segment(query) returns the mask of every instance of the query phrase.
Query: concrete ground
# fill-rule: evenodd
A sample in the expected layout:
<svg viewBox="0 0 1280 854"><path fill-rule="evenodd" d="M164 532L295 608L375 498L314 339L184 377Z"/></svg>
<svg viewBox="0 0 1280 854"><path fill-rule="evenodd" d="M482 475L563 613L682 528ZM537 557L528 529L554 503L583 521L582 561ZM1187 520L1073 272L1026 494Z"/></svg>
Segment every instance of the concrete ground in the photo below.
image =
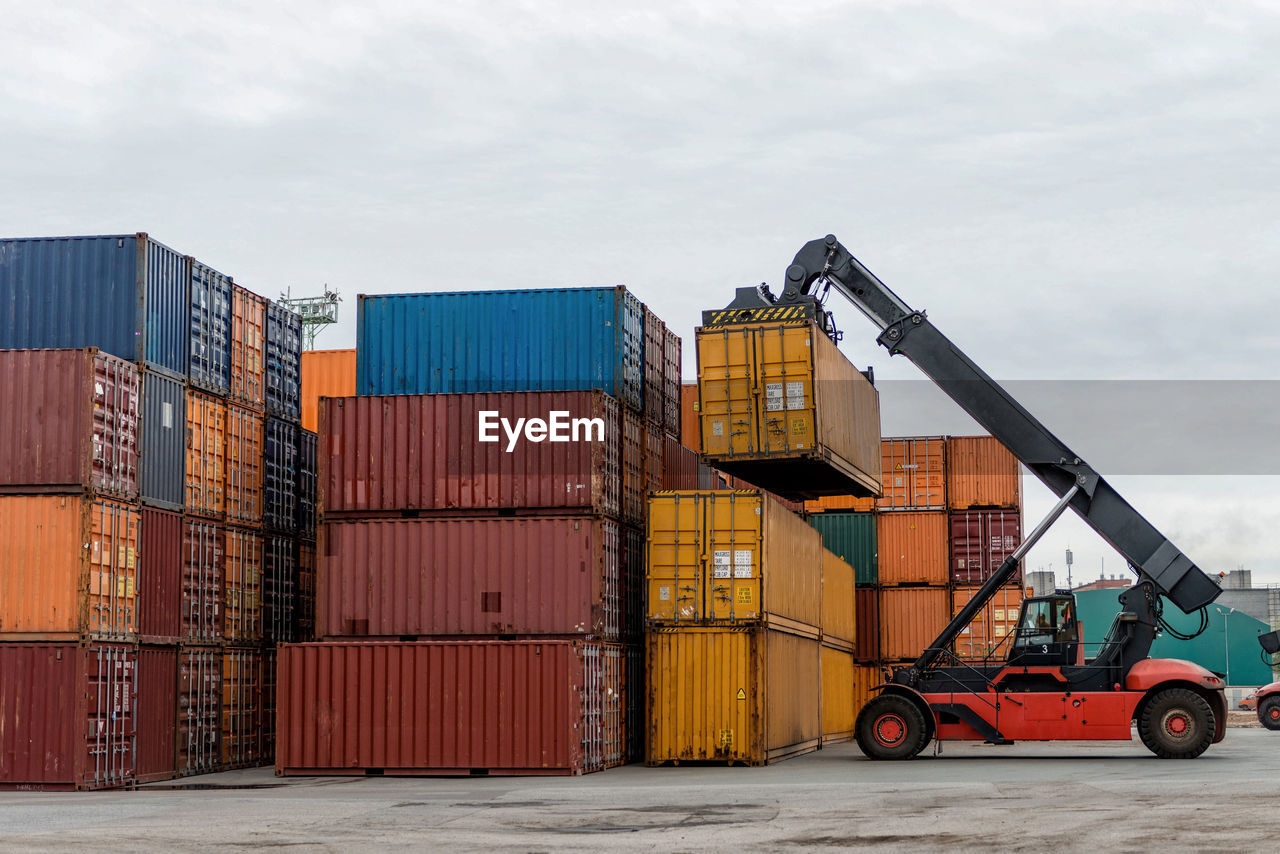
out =
<svg viewBox="0 0 1280 854"><path fill-rule="evenodd" d="M1232 727L1225 741L1191 762L1154 759L1139 742L1029 743L1006 746L948 744L909 763L874 763L848 743L764 768L630 766L576 778L277 778L265 767L147 786L132 792L76 793L0 793L0 851L239 851L286 844L295 852L394 849L449 851L578 851L803 850L1090 851L1275 851L1280 831L1280 732Z"/></svg>

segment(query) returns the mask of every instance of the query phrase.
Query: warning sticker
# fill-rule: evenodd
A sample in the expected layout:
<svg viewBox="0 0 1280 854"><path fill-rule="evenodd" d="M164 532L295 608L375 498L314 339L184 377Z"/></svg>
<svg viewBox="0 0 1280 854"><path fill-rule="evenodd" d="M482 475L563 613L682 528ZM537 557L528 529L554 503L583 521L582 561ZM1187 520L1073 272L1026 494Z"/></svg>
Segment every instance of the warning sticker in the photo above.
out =
<svg viewBox="0 0 1280 854"><path fill-rule="evenodd" d="M752 578L752 552L749 550L734 550L734 569L733 576L736 578Z"/></svg>
<svg viewBox="0 0 1280 854"><path fill-rule="evenodd" d="M801 381L788 381L786 384L786 405L788 410L805 409L805 402L804 383Z"/></svg>
<svg viewBox="0 0 1280 854"><path fill-rule="evenodd" d="M714 553L714 563L713 578L731 578L731 550L716 550Z"/></svg>
<svg viewBox="0 0 1280 854"><path fill-rule="evenodd" d="M736 700L745 700L746 698L745 689L739 688L736 695Z"/></svg>
<svg viewBox="0 0 1280 854"><path fill-rule="evenodd" d="M781 411L784 407L784 392L783 383L779 382L765 383L766 411Z"/></svg>
<svg viewBox="0 0 1280 854"><path fill-rule="evenodd" d="M790 419L791 423L791 431L793 435L802 435L806 432L807 426L807 418L803 417L794 417Z"/></svg>

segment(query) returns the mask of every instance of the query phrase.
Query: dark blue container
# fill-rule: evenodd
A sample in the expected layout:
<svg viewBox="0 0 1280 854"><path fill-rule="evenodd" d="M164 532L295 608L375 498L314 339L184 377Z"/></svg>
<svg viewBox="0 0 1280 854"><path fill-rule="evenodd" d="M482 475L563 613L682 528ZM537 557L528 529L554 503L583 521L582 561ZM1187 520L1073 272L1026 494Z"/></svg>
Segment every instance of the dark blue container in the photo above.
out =
<svg viewBox="0 0 1280 854"><path fill-rule="evenodd" d="M297 528L299 536L308 539L314 539L316 535L317 513L317 433L302 428L300 432L299 452L297 459L298 476L297 497L298 523Z"/></svg>
<svg viewBox="0 0 1280 854"><path fill-rule="evenodd" d="M267 307L267 326L265 342L265 373L266 379L265 406L267 414L296 421L300 420L300 383L302 340L302 321L300 315L274 302L270 302Z"/></svg>
<svg viewBox="0 0 1280 854"><path fill-rule="evenodd" d="M301 428L293 422L269 416L265 419L264 428L263 489L263 526L268 529L292 534L296 529L298 516L298 501L299 469L298 462Z"/></svg>
<svg viewBox="0 0 1280 854"><path fill-rule="evenodd" d="M357 395L529 391L602 390L639 412L643 403L644 326L642 304L623 287L609 287L358 296L357 313Z"/></svg>
<svg viewBox="0 0 1280 854"><path fill-rule="evenodd" d="M232 278L190 258L189 319L189 380L191 384L219 396L226 396L230 390L231 344L231 310Z"/></svg>
<svg viewBox="0 0 1280 854"><path fill-rule="evenodd" d="M141 233L135 235L14 239L0 240L0 348L74 348L97 347L112 355L185 378L187 373L189 263L185 257Z"/></svg>
<svg viewBox="0 0 1280 854"><path fill-rule="evenodd" d="M156 371L143 371L138 437L140 494L143 504L171 510L182 510L184 502L186 447L186 389L182 382Z"/></svg>

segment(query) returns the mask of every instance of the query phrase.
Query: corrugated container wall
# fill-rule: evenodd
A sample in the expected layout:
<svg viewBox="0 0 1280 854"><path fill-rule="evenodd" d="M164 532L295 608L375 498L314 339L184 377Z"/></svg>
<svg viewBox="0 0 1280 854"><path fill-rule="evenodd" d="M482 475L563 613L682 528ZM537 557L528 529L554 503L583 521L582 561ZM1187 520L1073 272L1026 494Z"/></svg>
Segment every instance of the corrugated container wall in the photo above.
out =
<svg viewBox="0 0 1280 854"><path fill-rule="evenodd" d="M878 580L881 585L923 584L944 585L949 582L948 561L949 534L948 515L944 512L876 513L877 534Z"/></svg>
<svg viewBox="0 0 1280 854"><path fill-rule="evenodd" d="M301 355L301 424L304 429L318 432L318 402L320 397L348 397L356 395L356 359L357 350L349 349L303 351Z"/></svg>
<svg viewBox="0 0 1280 854"><path fill-rule="evenodd" d="M0 306L0 349L99 348L115 356L184 377L187 373L188 259L143 234L117 236L16 239L0 239Z"/></svg>
<svg viewBox="0 0 1280 854"><path fill-rule="evenodd" d="M879 590L873 587L857 587L855 593L857 624L857 637L855 645L855 656L859 662L875 662L880 660L880 613Z"/></svg>
<svg viewBox="0 0 1280 854"><path fill-rule="evenodd" d="M90 638L106 640L137 640L137 562L139 515L137 505L83 495L4 495L0 497L0 543L4 543L4 559L0 561L0 636L8 640L72 640Z"/></svg>
<svg viewBox="0 0 1280 854"><path fill-rule="evenodd" d="M615 400L598 392L529 393L503 394L406 395L326 399L322 404L319 476L323 513L328 517L341 513L388 513L406 510L493 510L514 508L575 509L617 517L621 492L619 449L622 444L619 408ZM601 419L605 430L582 429L578 441L559 443L518 440L512 447L495 419L547 418L552 411L564 411L567 419ZM493 412L491 441L480 442L480 412Z"/></svg>
<svg viewBox="0 0 1280 854"><path fill-rule="evenodd" d="M621 648L603 644L562 641L461 641L457 642L298 644L281 648L278 659L276 774L471 774L478 770L496 774L579 774L623 763L626 726L621 702L625 695Z"/></svg>
<svg viewBox="0 0 1280 854"><path fill-rule="evenodd" d="M861 707L855 705L856 685L856 666L852 653L824 645L820 648L821 686L821 729L823 746L852 740L857 711Z"/></svg>
<svg viewBox="0 0 1280 854"><path fill-rule="evenodd" d="M178 707L177 711L178 773L182 776L211 773L221 769L222 694L223 686L221 648L210 646L183 646L179 651Z"/></svg>
<svg viewBox="0 0 1280 854"><path fill-rule="evenodd" d="M655 419L662 423L666 431L679 439L682 431L682 389L681 385L682 359L682 339L669 327L665 329L664 342L663 375L663 413L661 419Z"/></svg>
<svg viewBox="0 0 1280 854"><path fill-rule="evenodd" d="M661 425L665 417L664 384L664 372L666 328L665 323L646 305L642 305L644 339L643 402L643 411L649 421Z"/></svg>
<svg viewBox="0 0 1280 854"><path fill-rule="evenodd" d="M878 557L876 517L872 513L852 512L830 512L811 516L808 521L822 536L823 546L854 567L857 585L875 585L878 581Z"/></svg>
<svg viewBox="0 0 1280 854"><path fill-rule="evenodd" d="M855 576L853 568L839 557L826 549L822 549L821 627L823 642L852 649L857 637L856 628Z"/></svg>
<svg viewBox="0 0 1280 854"><path fill-rule="evenodd" d="M259 649L228 647L222 652L222 709L221 734L222 766L229 769L255 766L261 763L262 667L263 654Z"/></svg>
<svg viewBox="0 0 1280 854"><path fill-rule="evenodd" d="M178 701L178 649L173 646L143 646L138 649L136 714L137 722L137 753L135 778L140 783L168 780L176 776L176 732Z"/></svg>
<svg viewBox="0 0 1280 854"><path fill-rule="evenodd" d="M621 447L620 466L622 490L621 515L626 521L638 523L644 519L647 484L645 468L645 432L643 420L640 415L623 407L620 414L621 432Z"/></svg>
<svg viewBox="0 0 1280 854"><path fill-rule="evenodd" d="M834 511L874 512L877 498L871 497L858 497L843 495L837 496L824 496L817 499L808 500L804 502L804 508L806 512L818 514Z"/></svg>
<svg viewBox="0 0 1280 854"><path fill-rule="evenodd" d="M187 393L183 383L160 373L145 370L142 376L142 402L139 429L139 475L141 499L144 503L170 510L182 510L185 502L185 471L187 451Z"/></svg>
<svg viewBox="0 0 1280 854"><path fill-rule="evenodd" d="M260 642L263 637L262 604L263 568L263 536L257 532L236 528L226 528L224 568L223 639L231 644L251 644Z"/></svg>
<svg viewBox="0 0 1280 854"><path fill-rule="evenodd" d="M253 408L263 408L265 401L265 375L266 353L265 349L267 300L238 285L232 285L231 380L230 398Z"/></svg>
<svg viewBox="0 0 1280 854"><path fill-rule="evenodd" d="M136 498L138 491L138 434L140 382L136 368L128 362L92 349L76 350L0 350L0 491L34 491L41 492L90 490L125 498Z"/></svg>
<svg viewBox="0 0 1280 854"><path fill-rule="evenodd" d="M323 525L319 574L319 629L321 638L499 634L580 635L615 641L620 635L623 609L619 528L616 522L596 518L547 516L541 517L380 519L331 521Z"/></svg>
<svg viewBox="0 0 1280 854"><path fill-rule="evenodd" d="M291 643L298 640L297 586L298 582L297 543L291 536L277 534L267 534L264 539L262 622L264 639L271 643Z"/></svg>
<svg viewBox="0 0 1280 854"><path fill-rule="evenodd" d="M914 511L929 510L943 510L947 508L946 441L944 437L920 437L916 438L887 438L882 441L883 496L877 499L877 509Z"/></svg>
<svg viewBox="0 0 1280 854"><path fill-rule="evenodd" d="M82 646L72 643L0 643L0 733L5 737L0 755L0 788L45 789L100 789L124 785L134 780L137 721L135 716L137 651L134 646L105 644Z"/></svg>
<svg viewBox="0 0 1280 854"><path fill-rule="evenodd" d="M357 393L362 395L526 391L564 391L601 389L639 412L643 405L644 330L641 303L623 287L539 290L481 291L374 296L362 294L358 299L357 334Z"/></svg>
<svg viewBox="0 0 1280 854"><path fill-rule="evenodd" d="M192 385L220 396L227 396L231 387L231 369L232 283L230 278L193 259L187 259L190 272L189 304L189 353L188 362L189 380Z"/></svg>
<svg viewBox="0 0 1280 854"><path fill-rule="evenodd" d="M691 384L682 384L680 388L680 422L681 426L679 436L684 445L697 452L701 452L700 425L700 407L698 395L698 386L695 382Z"/></svg>
<svg viewBox="0 0 1280 854"><path fill-rule="evenodd" d="M1015 552L1021 543L1021 513L1018 509L997 510L971 510L951 513L949 517L950 536L951 580L961 585L980 585L1001 566L1004 560ZM1015 584L1021 579L1022 567L1020 564L1015 574L1009 579Z"/></svg>
<svg viewBox="0 0 1280 854"><path fill-rule="evenodd" d="M1021 480L1019 463L1012 453L993 437L980 437L950 437L947 442L947 497L949 509L956 510L981 507L1021 508Z"/></svg>
<svg viewBox="0 0 1280 854"><path fill-rule="evenodd" d="M984 659L989 655L1001 659L1005 658L1009 648L1004 640L1016 629L1023 595L1023 588L1015 584L1000 588L993 597L956 639L954 646L956 655L963 659L973 660ZM952 612L955 616L972 598L977 591L978 587L955 587L952 594Z"/></svg>
<svg viewBox="0 0 1280 854"><path fill-rule="evenodd" d="M926 649L951 620L950 593L946 587L898 587L880 589L880 616L881 654L885 660L914 660Z"/></svg>
<svg viewBox="0 0 1280 854"><path fill-rule="evenodd" d="M265 367L265 406L267 414L297 422L300 417L301 396L300 391L300 379L302 343L302 329L301 316L274 302L269 302L266 310Z"/></svg>
<svg viewBox="0 0 1280 854"><path fill-rule="evenodd" d="M854 704L855 716L873 695L872 689L884 682L884 676L878 664L857 663L855 667L854 676Z"/></svg>
<svg viewBox="0 0 1280 854"><path fill-rule="evenodd" d="M191 643L218 643L222 637L222 610L225 558L224 528L212 521L186 516L183 521L181 622L183 641Z"/></svg>
<svg viewBox="0 0 1280 854"><path fill-rule="evenodd" d="M297 513L296 530L301 537L312 540L316 537L318 513L318 484L317 459L318 437L316 433L304 428L300 431L297 464Z"/></svg>
<svg viewBox="0 0 1280 854"><path fill-rule="evenodd" d="M265 421L263 468L263 502L262 523L265 528L280 531L291 531L296 527L298 508L298 455L300 443L300 428L295 423L268 416Z"/></svg>
<svg viewBox="0 0 1280 854"><path fill-rule="evenodd" d="M317 548L315 542L299 541L297 551L297 582L295 594L297 634L297 640L303 642L317 639L316 626L317 600L316 593Z"/></svg>
<svg viewBox="0 0 1280 854"><path fill-rule="evenodd" d="M226 517L229 523L255 526L262 521L264 501L263 495L264 428L262 415L251 409L235 404L227 404L225 463Z"/></svg>
<svg viewBox="0 0 1280 854"><path fill-rule="evenodd" d="M663 476L660 490L693 490L699 488L698 477L698 456L696 452L680 443L676 437L668 434L664 437Z"/></svg>
<svg viewBox="0 0 1280 854"><path fill-rule="evenodd" d="M226 508L226 448L227 404L223 400L191 389L187 396L186 508L189 512L213 518L223 518Z"/></svg>
<svg viewBox="0 0 1280 854"><path fill-rule="evenodd" d="M140 512L139 545L137 565L138 613L138 632L142 642L159 643L176 643L182 637L183 571L183 527L181 514L146 507Z"/></svg>

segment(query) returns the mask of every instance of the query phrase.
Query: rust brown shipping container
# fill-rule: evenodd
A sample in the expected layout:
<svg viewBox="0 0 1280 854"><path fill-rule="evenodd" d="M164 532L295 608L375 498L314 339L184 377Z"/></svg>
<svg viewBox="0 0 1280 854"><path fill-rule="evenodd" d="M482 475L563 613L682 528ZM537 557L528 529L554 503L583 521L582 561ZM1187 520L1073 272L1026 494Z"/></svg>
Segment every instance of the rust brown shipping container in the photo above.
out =
<svg viewBox="0 0 1280 854"><path fill-rule="evenodd" d="M624 655L622 646L578 641L471 641L402 643L347 642L287 645L279 650L278 669L276 774L283 775L470 775L479 770L491 774L579 774L623 764L626 741Z"/></svg>
<svg viewBox="0 0 1280 854"><path fill-rule="evenodd" d="M679 436L681 443L697 452L701 452L700 404L697 383L689 383L680 385L680 422L681 426Z"/></svg>
<svg viewBox="0 0 1280 854"><path fill-rule="evenodd" d="M970 510L951 513L949 517L950 549L950 580L960 585L979 585L1000 568L1006 558L1014 553L1021 543L1021 512L1016 509L996 509L992 510ZM1022 568L1021 563L1010 581L1017 584L1021 578Z"/></svg>
<svg viewBox="0 0 1280 854"><path fill-rule="evenodd" d="M664 438L664 472L661 490L690 490L699 488L698 479L698 456L696 452L680 443L677 438L668 434Z"/></svg>
<svg viewBox="0 0 1280 854"><path fill-rule="evenodd" d="M320 397L350 397L356 395L356 349L315 350L303 351L301 358L301 422L304 429L317 433L319 424L318 405Z"/></svg>
<svg viewBox="0 0 1280 854"><path fill-rule="evenodd" d="M259 410L263 407L265 400L265 348L267 300L233 283L231 304L232 312L232 327L230 381L230 398Z"/></svg>
<svg viewBox="0 0 1280 854"><path fill-rule="evenodd" d="M135 779L140 783L160 781L174 778L177 774L176 760L177 748L176 734L178 699L178 649L174 646L141 646L138 653L137 678L137 754Z"/></svg>
<svg viewBox="0 0 1280 854"><path fill-rule="evenodd" d="M947 441L947 501L951 510L985 507L1021 508L1020 467L1016 458L1002 443L990 436L949 437Z"/></svg>
<svg viewBox="0 0 1280 854"><path fill-rule="evenodd" d="M227 404L222 400L196 390L187 390L187 413L186 509L190 513L213 518L221 518L226 512L226 486Z"/></svg>
<svg viewBox="0 0 1280 854"><path fill-rule="evenodd" d="M643 381L644 399L643 412L646 421L662 426L665 414L664 389L665 388L664 375L666 324L646 305L642 307L643 313L644 341Z"/></svg>
<svg viewBox="0 0 1280 854"><path fill-rule="evenodd" d="M241 647L225 647L222 653L221 761L224 768L253 767L264 763L261 748L262 693L262 662L264 654L261 649Z"/></svg>
<svg viewBox="0 0 1280 854"><path fill-rule="evenodd" d="M0 561L0 639L52 641L86 639L137 641L137 560L140 514L138 505L87 495L39 495L0 495L0 540L6 553Z"/></svg>
<svg viewBox="0 0 1280 854"><path fill-rule="evenodd" d="M229 523L253 526L261 523L263 514L263 476L264 428L263 417L260 413L239 405L229 404L226 412L225 484L225 501L226 519Z"/></svg>
<svg viewBox="0 0 1280 854"><path fill-rule="evenodd" d="M852 651L857 638L856 600L854 595L855 585L855 572L852 566L823 547L821 554L822 577L821 594L821 619L820 626L824 643Z"/></svg>
<svg viewBox="0 0 1280 854"><path fill-rule="evenodd" d="M297 546L298 559L297 566L296 605L297 641L304 642L315 640L317 636L316 632L317 548L315 543L299 539Z"/></svg>
<svg viewBox="0 0 1280 854"><path fill-rule="evenodd" d="M623 612L619 524L596 517L517 517L335 520L323 524L319 573L319 631L322 638L505 634L578 635L613 640L620 636Z"/></svg>
<svg viewBox="0 0 1280 854"><path fill-rule="evenodd" d="M322 402L319 474L322 514L398 514L404 511L496 511L519 508L555 511L577 510L616 517L622 492L619 459L622 432L618 402L602 393L588 391L372 396L326 399ZM487 434L497 441L480 442L480 412L493 412L513 425L521 418L549 419L552 412L566 412L568 419L599 418L605 425L601 442L595 429L581 431L577 442L536 442L520 437L512 447L500 426ZM634 444L636 465L642 465L642 446Z"/></svg>
<svg viewBox="0 0 1280 854"><path fill-rule="evenodd" d="M259 734L260 764L267 765L274 763L276 747L276 719L278 696L278 659L274 649L264 650L261 661L261 711L259 719Z"/></svg>
<svg viewBox="0 0 1280 854"><path fill-rule="evenodd" d="M856 659L861 663L880 661L880 604L878 587L856 587L855 596L857 618L855 650Z"/></svg>
<svg viewBox="0 0 1280 854"><path fill-rule="evenodd" d="M946 451L947 447L946 438L933 437L883 438L881 445L881 465L883 473L883 494L877 499L876 508L883 511L896 510L910 511L945 510L947 506L946 486L947 482Z"/></svg>
<svg viewBox="0 0 1280 854"><path fill-rule="evenodd" d="M821 693L821 742L823 746L852 740L857 710L861 707L855 706L856 684L856 666L852 652L842 649L836 649L825 644L820 647Z"/></svg>
<svg viewBox="0 0 1280 854"><path fill-rule="evenodd" d="M915 584L946 585L949 581L949 522L947 512L877 513L878 583L883 586Z"/></svg>
<svg viewBox="0 0 1280 854"><path fill-rule="evenodd" d="M226 530L224 561L223 641L233 644L252 644L263 640L262 599L263 557L263 536L258 532L229 526Z"/></svg>
<svg viewBox="0 0 1280 854"><path fill-rule="evenodd" d="M178 743L177 768L180 776L210 773L220 770L222 762L221 753L223 667L222 648L215 646L184 646L179 648L179 662L177 724L176 734Z"/></svg>
<svg viewBox="0 0 1280 854"><path fill-rule="evenodd" d="M181 612L181 635L184 642L201 644L219 642L222 638L222 606L224 594L225 549L225 534L223 526L209 520L193 517L183 517Z"/></svg>
<svg viewBox="0 0 1280 854"><path fill-rule="evenodd" d="M137 647L129 644L5 643L0 648L0 788L31 790L83 790L113 788L131 784L135 780Z"/></svg>
<svg viewBox="0 0 1280 854"><path fill-rule="evenodd" d="M649 423L643 425L645 448L644 466L645 470L645 482L644 487L645 493L662 490L666 470L665 455L665 437L660 428Z"/></svg>
<svg viewBox="0 0 1280 854"><path fill-rule="evenodd" d="M964 660L1005 659L1009 648L1006 639L1013 634L1017 624L1024 592L1021 586L1014 584L1000 588L969 625L963 630L954 643L955 655ZM955 616L973 598L979 587L954 587L952 595L952 612Z"/></svg>
<svg viewBox="0 0 1280 854"><path fill-rule="evenodd" d="M682 366L682 339L668 327L664 330L663 389L663 416L659 419L665 431L680 439L682 428L682 396L681 392Z"/></svg>
<svg viewBox="0 0 1280 854"><path fill-rule="evenodd" d="M143 643L176 643L182 636L183 570L183 524L181 514L143 506L140 513L137 568L138 612L138 634Z"/></svg>
<svg viewBox="0 0 1280 854"><path fill-rule="evenodd" d="M622 491L620 505L622 520L638 524L644 518L648 479L645 467L645 425L641 416L623 407L620 418L621 430L620 470Z"/></svg>
<svg viewBox="0 0 1280 854"><path fill-rule="evenodd" d="M915 660L931 644L951 619L949 590L945 587L887 587L880 589L880 607L881 655L885 661Z"/></svg>
<svg viewBox="0 0 1280 854"><path fill-rule="evenodd" d="M91 491L128 500L138 495L138 431L140 404L140 374L131 363L91 348L78 350L0 350L0 460L0 492L72 492Z"/></svg>

